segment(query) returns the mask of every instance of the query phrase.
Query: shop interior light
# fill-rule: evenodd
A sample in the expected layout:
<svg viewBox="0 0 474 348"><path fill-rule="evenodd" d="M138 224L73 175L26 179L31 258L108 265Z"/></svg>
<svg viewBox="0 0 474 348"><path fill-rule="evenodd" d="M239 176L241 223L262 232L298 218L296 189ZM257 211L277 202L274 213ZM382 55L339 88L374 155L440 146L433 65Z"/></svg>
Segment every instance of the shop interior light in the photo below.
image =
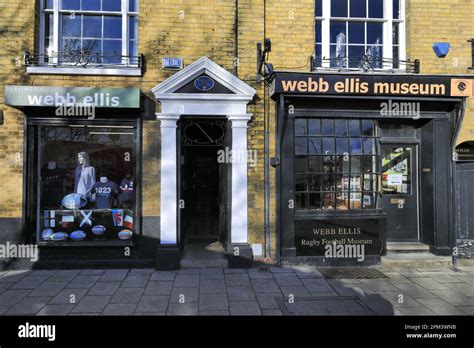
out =
<svg viewBox="0 0 474 348"><path fill-rule="evenodd" d="M446 42L435 42L432 47L434 51L438 58L444 58L448 54L450 47L450 43Z"/></svg>

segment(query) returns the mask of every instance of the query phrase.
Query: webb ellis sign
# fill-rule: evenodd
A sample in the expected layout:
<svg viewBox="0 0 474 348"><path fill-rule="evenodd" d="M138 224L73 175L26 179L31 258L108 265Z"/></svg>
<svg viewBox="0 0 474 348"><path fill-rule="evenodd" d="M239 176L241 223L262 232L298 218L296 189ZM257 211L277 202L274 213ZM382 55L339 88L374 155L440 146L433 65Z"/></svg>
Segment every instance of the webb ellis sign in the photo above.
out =
<svg viewBox="0 0 474 348"><path fill-rule="evenodd" d="M472 78L454 78L442 76L396 75L357 75L294 73L279 73L277 72L272 83L272 95L279 94L304 94L337 95L398 96L439 97L469 97L473 95Z"/></svg>

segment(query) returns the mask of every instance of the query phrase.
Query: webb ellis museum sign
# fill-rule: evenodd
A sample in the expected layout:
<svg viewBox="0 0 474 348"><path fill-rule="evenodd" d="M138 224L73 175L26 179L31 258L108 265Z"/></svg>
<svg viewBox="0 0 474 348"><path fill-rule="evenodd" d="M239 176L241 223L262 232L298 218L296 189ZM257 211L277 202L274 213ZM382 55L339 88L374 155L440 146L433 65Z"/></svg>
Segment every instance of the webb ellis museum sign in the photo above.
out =
<svg viewBox="0 0 474 348"><path fill-rule="evenodd" d="M395 96L432 97L469 97L473 96L472 78L466 77L431 76L409 75L385 75L327 74L305 73L296 73L276 72L272 84L272 94L303 94L326 95Z"/></svg>

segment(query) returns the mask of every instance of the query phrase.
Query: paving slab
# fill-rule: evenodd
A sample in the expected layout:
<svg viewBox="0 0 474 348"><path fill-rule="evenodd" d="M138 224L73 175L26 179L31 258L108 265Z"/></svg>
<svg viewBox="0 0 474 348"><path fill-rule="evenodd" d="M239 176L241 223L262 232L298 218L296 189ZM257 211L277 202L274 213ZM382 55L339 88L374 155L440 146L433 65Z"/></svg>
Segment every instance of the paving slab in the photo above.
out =
<svg viewBox="0 0 474 348"><path fill-rule="evenodd" d="M457 292L462 294L462 295L470 297L474 297L474 286L470 284L464 283L448 283L445 285L451 289L457 291Z"/></svg>
<svg viewBox="0 0 474 348"><path fill-rule="evenodd" d="M32 290L6 290L0 294L0 305L5 305L12 306L14 305L26 297L31 291Z"/></svg>
<svg viewBox="0 0 474 348"><path fill-rule="evenodd" d="M284 297L288 298L293 297L291 298L303 297L307 297L311 295L304 286L300 285L295 285L293 286L280 286L280 289L284 296Z"/></svg>
<svg viewBox="0 0 474 348"><path fill-rule="evenodd" d="M262 315L265 316L283 316L283 314L281 310L262 310Z"/></svg>
<svg viewBox="0 0 474 348"><path fill-rule="evenodd" d="M293 303L282 302L289 315L373 315L370 309L364 304L353 298L340 298L334 299L324 298L313 298L315 299L302 300L298 300Z"/></svg>
<svg viewBox="0 0 474 348"><path fill-rule="evenodd" d="M112 296L95 296L87 295L82 298L73 309L70 313L101 313L109 302Z"/></svg>
<svg viewBox="0 0 474 348"><path fill-rule="evenodd" d="M110 270L106 270L103 274L100 279L100 281L123 281L126 277L128 275L129 271L128 269L114 269Z"/></svg>
<svg viewBox="0 0 474 348"><path fill-rule="evenodd" d="M176 316L181 315L191 315L193 316L198 315L199 311L198 307L198 303L193 303L190 302L186 303L170 303L168 307L167 314L168 315Z"/></svg>
<svg viewBox="0 0 474 348"><path fill-rule="evenodd" d="M182 302L186 303L193 302L198 302L199 300L199 289L195 287L176 287L172 289L172 292L170 298L170 302L173 303L177 303Z"/></svg>
<svg viewBox="0 0 474 348"><path fill-rule="evenodd" d="M0 283L0 293L1 293L6 290L13 286L16 283L8 283L4 282L6 283Z"/></svg>
<svg viewBox="0 0 474 348"><path fill-rule="evenodd" d="M253 289L251 286L243 286L239 287L228 287L227 289L227 293L229 301L249 301L256 300L257 298Z"/></svg>
<svg viewBox="0 0 474 348"><path fill-rule="evenodd" d="M151 312L166 313L167 307L168 307L169 297L161 295L143 295L136 309L136 312L147 312L145 313Z"/></svg>
<svg viewBox="0 0 474 348"><path fill-rule="evenodd" d="M10 289L14 290L19 289L35 289L38 287L50 277L48 276L33 276L29 275L29 276L23 278L10 287Z"/></svg>
<svg viewBox="0 0 474 348"><path fill-rule="evenodd" d="M80 272L80 275L103 275L105 272L105 270L103 269L85 269Z"/></svg>
<svg viewBox="0 0 474 348"><path fill-rule="evenodd" d="M262 314L261 310L257 301L241 301L237 302L229 302L230 313L231 315L244 316L253 316L262 315Z"/></svg>
<svg viewBox="0 0 474 348"><path fill-rule="evenodd" d="M51 299L51 297L26 297L20 301L5 313L5 315L34 315L40 311Z"/></svg>
<svg viewBox="0 0 474 348"><path fill-rule="evenodd" d="M251 282L255 292L259 293L260 292L274 293L280 291L280 289L276 282L272 279L252 279Z"/></svg>
<svg viewBox="0 0 474 348"><path fill-rule="evenodd" d="M124 279L121 285L121 287L126 288L126 287L131 288L145 288L149 281L150 275L127 275Z"/></svg>
<svg viewBox="0 0 474 348"><path fill-rule="evenodd" d="M171 281L150 281L146 287L144 293L148 295L170 295L172 291L173 286L173 282Z"/></svg>
<svg viewBox="0 0 474 348"><path fill-rule="evenodd" d="M66 282L70 282L71 281L82 271L79 270L58 270L52 275L48 278L48 281Z"/></svg>
<svg viewBox="0 0 474 348"><path fill-rule="evenodd" d="M384 299L362 299L361 301L372 311L374 315L393 315L394 313L394 308L390 302Z"/></svg>
<svg viewBox="0 0 474 348"><path fill-rule="evenodd" d="M226 293L226 284L224 280L212 279L202 279L200 283L200 292L204 294L225 293Z"/></svg>
<svg viewBox="0 0 474 348"><path fill-rule="evenodd" d="M55 296L69 283L65 282L56 282L46 281L32 291L28 296Z"/></svg>
<svg viewBox="0 0 474 348"><path fill-rule="evenodd" d="M84 297L88 290L89 289L83 289L76 288L72 289L64 289L59 292L50 302L50 304L77 304Z"/></svg>
<svg viewBox="0 0 474 348"><path fill-rule="evenodd" d="M104 295L113 295L121 285L121 282L106 282L100 281L96 283L95 283L93 287L89 290L88 295L99 295L97 296Z"/></svg>
<svg viewBox="0 0 474 348"><path fill-rule="evenodd" d="M200 274L201 280L205 279L214 280L224 280L224 273L222 268L202 268Z"/></svg>
<svg viewBox="0 0 474 348"><path fill-rule="evenodd" d="M425 307L398 307L397 310L401 312L400 313L401 315L418 316L423 316L430 315L432 316L437 314Z"/></svg>
<svg viewBox="0 0 474 348"><path fill-rule="evenodd" d="M43 307L36 315L41 316L60 316L67 315L71 312L74 307L74 304L48 304Z"/></svg>
<svg viewBox="0 0 474 348"><path fill-rule="evenodd" d="M302 279L302 284L306 287L308 291L313 292L326 292L331 291L333 290L326 280L324 279L317 279L310 278L306 279Z"/></svg>
<svg viewBox="0 0 474 348"><path fill-rule="evenodd" d="M144 288L119 288L114 294L111 299L109 303L114 304L118 303L121 304L138 303L140 300L144 292Z"/></svg>
<svg viewBox="0 0 474 348"><path fill-rule="evenodd" d="M433 298L434 296L432 293L421 286L416 284L395 284L395 286L399 289L399 293L415 298Z"/></svg>
<svg viewBox="0 0 474 348"><path fill-rule="evenodd" d="M474 305L474 298L469 297L462 294L454 290L450 289L448 290L431 290L432 293L438 298L454 306L463 305Z"/></svg>
<svg viewBox="0 0 474 348"><path fill-rule="evenodd" d="M280 306L276 299L284 298L283 297L281 293L258 293L256 294L259 305L262 310L265 309L280 309Z"/></svg>
<svg viewBox="0 0 474 348"><path fill-rule="evenodd" d="M261 271L252 269L248 271L248 276L252 279L272 279L274 278L274 274L272 272L266 271Z"/></svg>
<svg viewBox="0 0 474 348"><path fill-rule="evenodd" d="M416 300L422 304L422 305L432 311L436 314L441 315L461 315L465 314L462 310L442 300L435 298L421 298Z"/></svg>
<svg viewBox="0 0 474 348"><path fill-rule="evenodd" d="M427 290L442 290L449 289L449 287L433 278L429 277L418 277L412 279L413 283L414 283L422 287Z"/></svg>
<svg viewBox="0 0 474 348"><path fill-rule="evenodd" d="M212 311L204 310L200 310L199 312L199 316L229 316L230 314L231 313L227 310L216 310Z"/></svg>
<svg viewBox="0 0 474 348"><path fill-rule="evenodd" d="M199 282L200 278L199 279L199 274L177 274L174 282L174 286L177 287L192 287L199 286Z"/></svg>
<svg viewBox="0 0 474 348"><path fill-rule="evenodd" d="M85 288L87 289L93 287L96 282L100 279L100 276L95 275L91 275L85 276L78 275L65 287L68 288Z"/></svg>
<svg viewBox="0 0 474 348"><path fill-rule="evenodd" d="M111 303L106 306L102 314L102 315L111 316L129 316L133 315L138 304L134 303L120 303L122 304Z"/></svg>
<svg viewBox="0 0 474 348"><path fill-rule="evenodd" d="M174 281L176 274L176 272L172 271L155 271L151 274L150 281Z"/></svg>
<svg viewBox="0 0 474 348"><path fill-rule="evenodd" d="M227 295L225 294L200 294L199 301L199 309L200 311L223 310L228 310L229 307Z"/></svg>
<svg viewBox="0 0 474 348"><path fill-rule="evenodd" d="M283 273L281 274L274 274L274 278L278 285L283 286L295 286L300 285L301 287L302 283L301 281L296 275L296 274Z"/></svg>
<svg viewBox="0 0 474 348"><path fill-rule="evenodd" d="M237 274L231 273L233 274L225 274L225 280L226 284L228 287L235 286L247 286L251 285L250 279L247 273L235 273Z"/></svg>
<svg viewBox="0 0 474 348"><path fill-rule="evenodd" d="M11 270L13 271L8 271L1 276L3 277L0 277L0 282L13 282L15 283L26 277L31 274L31 271L21 270Z"/></svg>

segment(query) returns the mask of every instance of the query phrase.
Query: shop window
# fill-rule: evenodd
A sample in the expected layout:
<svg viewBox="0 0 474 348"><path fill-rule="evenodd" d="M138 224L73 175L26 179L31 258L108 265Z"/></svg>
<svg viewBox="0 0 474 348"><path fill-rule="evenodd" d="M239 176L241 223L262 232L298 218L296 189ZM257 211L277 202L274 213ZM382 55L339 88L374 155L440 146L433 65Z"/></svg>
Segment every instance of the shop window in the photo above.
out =
<svg viewBox="0 0 474 348"><path fill-rule="evenodd" d="M138 65L137 49L138 17L138 0L42 0L42 20L43 26L41 32L42 59L44 63L52 63L62 65L81 65L85 64L89 66Z"/></svg>
<svg viewBox="0 0 474 348"><path fill-rule="evenodd" d="M411 194L411 182L412 148L410 147L394 147L392 148L384 148L382 152L382 192L385 194Z"/></svg>
<svg viewBox="0 0 474 348"><path fill-rule="evenodd" d="M378 139L375 120L347 119L315 119L297 118L295 122L295 184L296 210L338 210L361 209L375 209L377 205L377 198L379 191L379 179L380 175L377 169L380 158L378 147Z"/></svg>
<svg viewBox="0 0 474 348"><path fill-rule="evenodd" d="M38 159L39 166L38 171L40 178L38 184L38 242L50 244L70 243L75 244L86 243L113 243L117 244L130 243L135 232L136 210L135 188L136 166L135 146L136 132L134 127L66 126L40 126L39 130Z"/></svg>
<svg viewBox="0 0 474 348"><path fill-rule="evenodd" d="M339 68L358 69L361 65L363 60L367 59L370 63L371 67L375 69L396 69L400 67L399 61L405 59L404 40L404 0L316 0L315 45L315 68Z"/></svg>

